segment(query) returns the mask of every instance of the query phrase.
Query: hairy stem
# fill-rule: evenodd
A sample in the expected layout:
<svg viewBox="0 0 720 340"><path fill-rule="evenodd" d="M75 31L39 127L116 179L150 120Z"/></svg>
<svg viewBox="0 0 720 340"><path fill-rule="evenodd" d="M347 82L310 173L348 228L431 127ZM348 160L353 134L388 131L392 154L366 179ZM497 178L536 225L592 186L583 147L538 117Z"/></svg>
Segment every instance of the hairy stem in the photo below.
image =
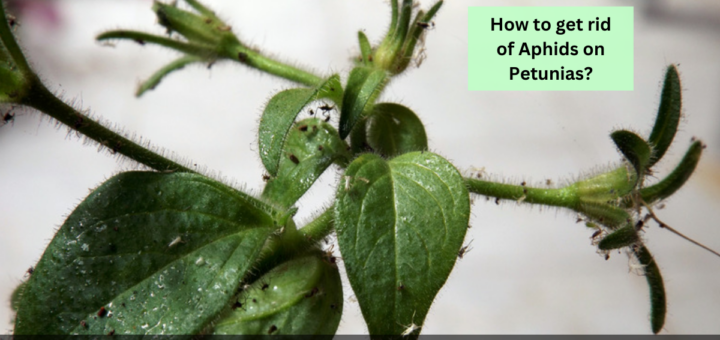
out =
<svg viewBox="0 0 720 340"><path fill-rule="evenodd" d="M21 104L35 108L91 139L108 148L114 153L118 153L158 171L194 172L194 171L161 156L145 148L109 129L76 110L52 94L36 77L28 94L23 99Z"/></svg>
<svg viewBox="0 0 720 340"><path fill-rule="evenodd" d="M33 73L16 41L6 18L6 15L3 3L0 0L0 17L2 21L0 24L0 40L13 60L13 62L26 77L31 77Z"/></svg>
<svg viewBox="0 0 720 340"><path fill-rule="evenodd" d="M323 78L312 73L281 62L263 55L258 52L243 46L235 46L227 52L226 58L237 61L248 66L273 75L301 84L312 87L318 86L324 82Z"/></svg>
<svg viewBox="0 0 720 340"><path fill-rule="evenodd" d="M486 196L523 202L570 208L574 210L578 203L578 197L567 188L549 189L534 188L521 185L504 184L476 179L466 178L465 182L471 192Z"/></svg>
<svg viewBox="0 0 720 340"><path fill-rule="evenodd" d="M298 230L304 237L306 239L312 243L316 243L331 233L334 229L334 205L328 208L319 216L314 220L302 228Z"/></svg>

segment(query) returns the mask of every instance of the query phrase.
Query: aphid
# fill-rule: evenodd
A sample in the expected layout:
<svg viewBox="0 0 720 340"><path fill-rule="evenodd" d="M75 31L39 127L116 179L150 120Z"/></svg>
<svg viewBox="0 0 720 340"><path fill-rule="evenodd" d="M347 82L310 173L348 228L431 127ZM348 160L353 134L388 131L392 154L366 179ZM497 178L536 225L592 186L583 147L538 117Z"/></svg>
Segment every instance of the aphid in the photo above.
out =
<svg viewBox="0 0 720 340"><path fill-rule="evenodd" d="M243 305L243 304L238 301L237 301L232 305L232 309L234 310L238 308L240 308L244 310Z"/></svg>
<svg viewBox="0 0 720 340"><path fill-rule="evenodd" d="M268 331L268 334L270 334L274 333L278 329L275 325L271 325L271 326Z"/></svg>
<svg viewBox="0 0 720 340"><path fill-rule="evenodd" d="M77 129L78 129L83 126L84 120L85 119L81 116L78 116L74 124L74 128Z"/></svg>
<svg viewBox="0 0 720 340"><path fill-rule="evenodd" d="M88 327L87 322L85 320L81 320L80 323L80 324L82 327L87 329Z"/></svg>
<svg viewBox="0 0 720 340"><path fill-rule="evenodd" d="M400 334L404 337L407 336L419 329L422 327L415 324L414 325L414 321L411 321L411 324L409 325L400 325L407 328ZM412 320L415 320L414 319L415 311L413 314Z"/></svg>
<svg viewBox="0 0 720 340"><path fill-rule="evenodd" d="M499 197L495 199L496 206L497 204L498 206L500 202L500 198Z"/></svg>
<svg viewBox="0 0 720 340"><path fill-rule="evenodd" d="M289 154L289 158L293 163L298 164L299 164L299 159L293 154Z"/></svg>
<svg viewBox="0 0 720 340"><path fill-rule="evenodd" d="M460 249L458 252L458 258L462 259L464 255L468 253L468 252L474 248L470 247L470 246L474 240L473 238L467 245L466 245L460 248Z"/></svg>
<svg viewBox="0 0 720 340"><path fill-rule="evenodd" d="M224 31L230 31L232 28L233 27L229 25L225 25L217 28L219 29L217 30Z"/></svg>
<svg viewBox="0 0 720 340"><path fill-rule="evenodd" d="M26 272L28 275L32 275L34 271L34 267L31 266Z"/></svg>
<svg viewBox="0 0 720 340"><path fill-rule="evenodd" d="M141 39L134 39L134 41L140 45L145 45L145 41Z"/></svg>
<svg viewBox="0 0 720 340"><path fill-rule="evenodd" d="M238 60L243 63L247 63L248 59L248 57L247 53L241 52L239 52L238 55Z"/></svg>
<svg viewBox="0 0 720 340"><path fill-rule="evenodd" d="M267 283L263 283L262 288L261 286L261 290L263 290L263 291L269 288L269 284Z"/></svg>
<svg viewBox="0 0 720 340"><path fill-rule="evenodd" d="M6 124L7 124L12 121L14 122L15 114L10 114L12 113L8 112L3 116L3 123Z"/></svg>
<svg viewBox="0 0 720 340"><path fill-rule="evenodd" d="M524 186L522 187L526 186L526 182L524 180L521 184L521 186Z"/></svg>
<svg viewBox="0 0 720 340"><path fill-rule="evenodd" d="M115 334L115 330L114 329L110 331L107 335L112 336Z"/></svg>
<svg viewBox="0 0 720 340"><path fill-rule="evenodd" d="M323 151L323 146L321 145L319 145L318 148L319 151Z"/></svg>
<svg viewBox="0 0 720 340"><path fill-rule="evenodd" d="M257 301L254 297L252 300L253 303L257 303Z"/></svg>
<svg viewBox="0 0 720 340"><path fill-rule="evenodd" d="M404 284L400 283L400 284L397 288L398 291L401 291L405 289L405 288Z"/></svg>
<svg viewBox="0 0 720 340"><path fill-rule="evenodd" d="M552 184L552 180L550 179L546 179L546 184L547 186L551 186Z"/></svg>
<svg viewBox="0 0 720 340"><path fill-rule="evenodd" d="M299 130L303 132L307 131L308 130L308 126L307 125L303 125L299 127Z"/></svg>
<svg viewBox="0 0 720 340"><path fill-rule="evenodd" d="M106 311L105 307L101 307L97 314L98 317L105 317L107 314L107 309Z"/></svg>
<svg viewBox="0 0 720 340"><path fill-rule="evenodd" d="M332 105L325 104L319 107L319 109L323 110L325 112L330 111L336 108L334 107L336 106Z"/></svg>
<svg viewBox="0 0 720 340"><path fill-rule="evenodd" d="M309 111L309 115L312 115L310 116L314 115L315 112L311 109Z"/></svg>
<svg viewBox="0 0 720 340"><path fill-rule="evenodd" d="M263 181L267 182L271 177L267 174L263 174L262 179L263 177Z"/></svg>
<svg viewBox="0 0 720 340"><path fill-rule="evenodd" d="M418 23L417 21L417 26L418 26L424 29L434 29L435 25L434 21L429 22L423 22L419 21Z"/></svg>
<svg viewBox="0 0 720 340"><path fill-rule="evenodd" d="M305 297L308 298L315 296L319 291L320 290L316 287L314 287L311 291L306 294Z"/></svg>
<svg viewBox="0 0 720 340"><path fill-rule="evenodd" d="M118 152L122 145L123 144L119 141L117 142L116 142L112 149L112 153L114 154Z"/></svg>
<svg viewBox="0 0 720 340"><path fill-rule="evenodd" d="M182 241L181 236L177 236L176 238L171 241L168 245L168 248L171 248L180 243L184 243L186 242Z"/></svg>
<svg viewBox="0 0 720 340"><path fill-rule="evenodd" d="M637 230L641 230L642 229L644 225L644 221L642 220L638 220L635 226L636 231Z"/></svg>
<svg viewBox="0 0 720 340"><path fill-rule="evenodd" d="M331 117L330 116L329 114L325 117L324 122L329 122Z"/></svg>
<svg viewBox="0 0 720 340"><path fill-rule="evenodd" d="M596 231L592 234L591 239L594 240L602 234L602 230L598 230Z"/></svg>

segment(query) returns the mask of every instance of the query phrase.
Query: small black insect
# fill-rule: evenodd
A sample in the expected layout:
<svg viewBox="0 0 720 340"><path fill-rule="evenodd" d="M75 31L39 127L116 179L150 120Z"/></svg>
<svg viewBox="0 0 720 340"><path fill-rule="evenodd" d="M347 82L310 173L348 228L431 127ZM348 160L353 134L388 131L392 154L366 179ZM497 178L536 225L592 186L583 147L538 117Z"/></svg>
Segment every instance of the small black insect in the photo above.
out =
<svg viewBox="0 0 720 340"><path fill-rule="evenodd" d="M418 26L424 29L431 29L435 27L435 23L433 22L427 23L429 22L419 22L421 21L417 22L417 26Z"/></svg>
<svg viewBox="0 0 720 340"><path fill-rule="evenodd" d="M496 205L499 205L500 201L500 200L499 196L495 201Z"/></svg>
<svg viewBox="0 0 720 340"><path fill-rule="evenodd" d="M319 107L319 109L323 110L325 112L330 111L336 108L334 107L336 106L332 105L325 104Z"/></svg>
<svg viewBox="0 0 720 340"><path fill-rule="evenodd" d="M325 117L324 122L329 122L331 117L329 114Z"/></svg>
<svg viewBox="0 0 720 340"><path fill-rule="evenodd" d="M271 178L270 175L267 174L263 174L262 178L264 179L262 180L266 182Z"/></svg>
<svg viewBox="0 0 720 340"><path fill-rule="evenodd" d="M114 329L110 331L107 335L112 336L115 334L115 330Z"/></svg>
<svg viewBox="0 0 720 340"><path fill-rule="evenodd" d="M299 127L299 130L303 132L307 131L308 130L308 126L307 125L303 125Z"/></svg>
<svg viewBox="0 0 720 340"><path fill-rule="evenodd" d="M293 154L289 154L289 158L293 163L298 164L299 164L299 159Z"/></svg>
<svg viewBox="0 0 720 340"><path fill-rule="evenodd" d="M268 331L268 334L270 334L274 333L278 329L275 325L271 325L271 326Z"/></svg>
<svg viewBox="0 0 720 340"><path fill-rule="evenodd" d="M88 327L87 322L85 320L81 320L80 323L80 324L82 327L87 329Z"/></svg>
<svg viewBox="0 0 720 340"><path fill-rule="evenodd" d="M314 115L315 112L311 109L309 111L309 115L312 115L310 116Z"/></svg>
<svg viewBox="0 0 720 340"><path fill-rule="evenodd" d="M6 124L12 121L14 122L15 114L10 114L12 113L8 112L3 116L3 123Z"/></svg>
<svg viewBox="0 0 720 340"><path fill-rule="evenodd" d="M305 297L308 298L315 296L319 291L320 290L316 287L314 287L311 291L306 294Z"/></svg>
<svg viewBox="0 0 720 340"><path fill-rule="evenodd" d="M267 289L268 287L269 289L269 284L267 283L263 283L262 288L261 286L261 290L263 290L263 291Z"/></svg>
<svg viewBox="0 0 720 340"><path fill-rule="evenodd" d="M105 307L101 307L97 314L98 317L105 317L107 314L107 309L106 311Z"/></svg>
<svg viewBox="0 0 720 340"><path fill-rule="evenodd" d="M140 45L145 45L145 41L141 39L134 39L134 41Z"/></svg>
<svg viewBox="0 0 720 340"><path fill-rule="evenodd" d="M401 291L405 289L405 288L404 284L401 283L397 288L398 291Z"/></svg>
<svg viewBox="0 0 720 340"><path fill-rule="evenodd" d="M321 145L319 145L318 148L319 151L323 151L323 146Z"/></svg>
<svg viewBox="0 0 720 340"><path fill-rule="evenodd" d="M34 267L31 266L26 272L28 275L32 275L34 271Z"/></svg>
<svg viewBox="0 0 720 340"><path fill-rule="evenodd" d="M524 180L521 184L521 186L526 186L526 182Z"/></svg>
<svg viewBox="0 0 720 340"><path fill-rule="evenodd" d="M239 52L238 55L238 60L243 63L246 63L248 60L248 56L247 54L243 52Z"/></svg>
<svg viewBox="0 0 720 340"><path fill-rule="evenodd" d="M243 304L238 301L237 301L232 305L232 309L234 310L238 308L243 308Z"/></svg>

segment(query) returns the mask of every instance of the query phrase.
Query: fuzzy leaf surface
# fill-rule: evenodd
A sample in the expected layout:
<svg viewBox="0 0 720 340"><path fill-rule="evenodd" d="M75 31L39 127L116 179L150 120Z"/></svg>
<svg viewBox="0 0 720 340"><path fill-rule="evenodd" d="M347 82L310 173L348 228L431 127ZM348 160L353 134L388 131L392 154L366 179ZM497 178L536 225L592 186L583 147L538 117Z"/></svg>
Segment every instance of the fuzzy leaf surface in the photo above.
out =
<svg viewBox="0 0 720 340"><path fill-rule="evenodd" d="M405 154L388 161L375 154L363 154L348 166L337 192L335 218L339 245L350 282L357 298L371 334L400 335L411 323L421 325L436 294L444 284L456 260L466 232L469 218L469 195L461 176L454 166L438 155L428 152L415 152Z"/></svg>
<svg viewBox="0 0 720 340"><path fill-rule="evenodd" d="M631 131L623 130L612 132L611 137L618 148L628 161L632 164L636 171L638 178L641 178L644 174L651 156L650 146L640 137Z"/></svg>
<svg viewBox="0 0 720 340"><path fill-rule="evenodd" d="M384 70L361 66L353 69L349 76L343 99L343 106L341 112L339 127L340 138L344 139L348 136L355 125L360 120L371 110L375 100L388 81L388 75Z"/></svg>
<svg viewBox="0 0 720 340"><path fill-rule="evenodd" d="M276 227L273 217L277 215L272 208L254 198L205 177L186 173L126 172L111 178L94 191L73 211L52 240L23 290L15 326L16 334L171 334L195 334L203 329L230 301L243 277L256 261L257 256Z"/></svg>
<svg viewBox="0 0 720 340"><path fill-rule="evenodd" d="M340 139L336 130L330 125L317 118L309 118L296 123L288 134L280 163L279 171L276 177L270 179L262 195L284 207L289 207L295 203L333 162L339 162L345 166L351 157L346 143Z"/></svg>
<svg viewBox="0 0 720 340"><path fill-rule="evenodd" d="M681 116L682 106L682 90L678 72L675 65L670 65L667 69L660 101L657 117L652 131L648 139L649 143L654 147L653 152L653 156L648 166L652 166L663 157L673 140L677 130Z"/></svg>
<svg viewBox="0 0 720 340"><path fill-rule="evenodd" d="M425 151L428 147L427 138L423 124L414 112L405 106L393 103L382 103L374 106L371 114L368 118L366 124L368 144L378 153L387 157L392 157L414 151Z"/></svg>
<svg viewBox="0 0 720 340"><path fill-rule="evenodd" d="M335 75L316 88L296 88L283 91L275 95L268 103L261 118L259 128L259 151L261 160L271 176L276 176L278 172L286 138L297 116L303 109L307 105L313 101L321 99L331 100L339 109L342 104L343 94L339 76Z"/></svg>
<svg viewBox="0 0 720 340"><path fill-rule="evenodd" d="M320 253L285 262L261 277L248 287L237 297L228 313L215 323L214 334L231 335L238 334L262 335L264 334L279 335L300 334L304 335L335 334L340 321L343 303L342 284L336 264L322 259Z"/></svg>

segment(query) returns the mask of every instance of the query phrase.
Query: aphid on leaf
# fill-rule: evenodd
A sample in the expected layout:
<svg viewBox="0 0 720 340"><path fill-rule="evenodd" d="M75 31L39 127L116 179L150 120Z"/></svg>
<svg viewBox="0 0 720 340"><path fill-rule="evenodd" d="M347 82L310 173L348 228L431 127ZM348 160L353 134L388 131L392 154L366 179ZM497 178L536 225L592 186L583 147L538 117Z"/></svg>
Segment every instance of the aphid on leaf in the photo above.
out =
<svg viewBox="0 0 720 340"><path fill-rule="evenodd" d="M303 132L307 131L308 129L308 125L303 125L299 127L299 130Z"/></svg>
<svg viewBox="0 0 720 340"><path fill-rule="evenodd" d="M400 284L397 288L398 291L401 291L405 289L405 288L404 284L400 283Z"/></svg>
<svg viewBox="0 0 720 340"><path fill-rule="evenodd" d="M319 291L320 290L316 287L314 287L311 291L306 294L305 297L308 298L315 296Z"/></svg>
<svg viewBox="0 0 720 340"><path fill-rule="evenodd" d="M105 317L107 314L107 309L106 311L105 307L101 307L97 314L98 317Z"/></svg>
<svg viewBox="0 0 720 340"><path fill-rule="evenodd" d="M262 288L261 286L261 290L263 290L263 291L269 288L269 284L267 283L263 283Z"/></svg>
<svg viewBox="0 0 720 340"><path fill-rule="evenodd" d="M288 156L291 161L296 164L299 164L300 161L299 160L294 154L289 154L289 156Z"/></svg>
<svg viewBox="0 0 720 340"><path fill-rule="evenodd" d="M115 334L115 330L114 329L110 331L107 335L112 336Z"/></svg>
<svg viewBox="0 0 720 340"><path fill-rule="evenodd" d="M31 266L26 272L28 275L32 275L34 271L34 267Z"/></svg>
<svg viewBox="0 0 720 340"><path fill-rule="evenodd" d="M88 327L87 322L85 320L81 320L80 323L81 327L85 328L87 329Z"/></svg>
<svg viewBox="0 0 720 340"><path fill-rule="evenodd" d="M176 238L171 241L168 245L168 248L172 248L173 247L180 243L184 243L186 242L182 241L181 236L177 236Z"/></svg>
<svg viewBox="0 0 720 340"><path fill-rule="evenodd" d="M500 202L500 198L499 197L495 199L496 206L497 204L498 206Z"/></svg>
<svg viewBox="0 0 720 340"><path fill-rule="evenodd" d="M467 245L466 245L460 248L460 249L458 252L458 258L462 259L464 255L468 253L468 252L474 248L470 247L470 246L474 240L473 238Z"/></svg>
<svg viewBox="0 0 720 340"><path fill-rule="evenodd" d="M268 334L270 334L274 333L278 329L275 325L271 325L271 326L268 331Z"/></svg>
<svg viewBox="0 0 720 340"><path fill-rule="evenodd" d="M417 330L421 328L421 326L414 324L414 321L411 321L411 324L409 325L400 325L407 328L401 333L401 336L405 337L411 334ZM415 320L414 319L415 311L413 314L412 320Z"/></svg>
<svg viewBox="0 0 720 340"><path fill-rule="evenodd" d="M434 29L435 27L435 25L434 21L429 22L423 22L419 21L418 23L417 21L417 26L418 26L424 29Z"/></svg>
<svg viewBox="0 0 720 340"><path fill-rule="evenodd" d="M321 145L319 145L318 148L319 151L323 151L323 146Z"/></svg>
<svg viewBox="0 0 720 340"><path fill-rule="evenodd" d="M262 180L266 182L271 178L270 175L267 174L263 174L262 178L264 179Z"/></svg>

